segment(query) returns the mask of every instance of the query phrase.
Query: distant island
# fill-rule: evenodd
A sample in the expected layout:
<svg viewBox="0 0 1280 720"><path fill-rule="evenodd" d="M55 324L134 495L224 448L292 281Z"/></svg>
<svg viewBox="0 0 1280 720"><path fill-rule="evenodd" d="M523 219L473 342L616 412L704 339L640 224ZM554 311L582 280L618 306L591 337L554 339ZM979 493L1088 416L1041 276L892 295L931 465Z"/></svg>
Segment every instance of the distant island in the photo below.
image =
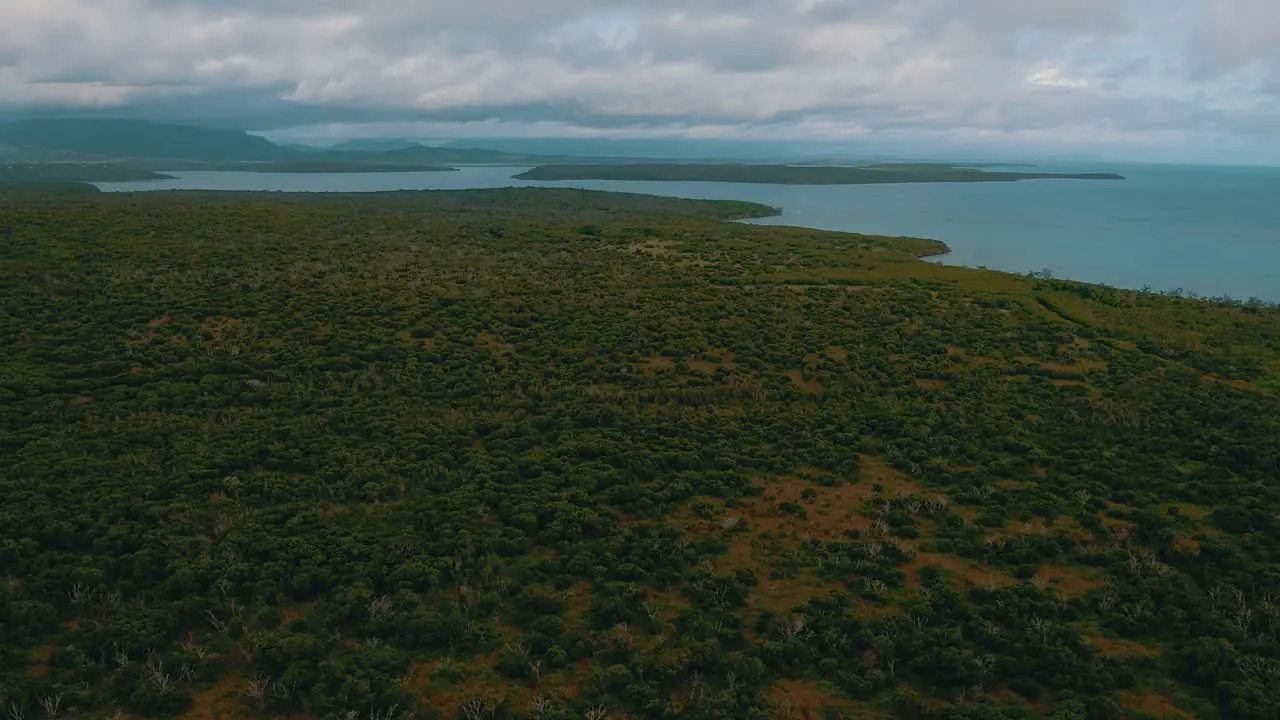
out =
<svg viewBox="0 0 1280 720"><path fill-rule="evenodd" d="M857 184L1006 182L1042 179L1104 180L1125 180L1123 176L1112 173L1091 173L1077 174L991 171L970 167L924 164L897 164L860 167L735 164L633 164L585 165L544 165L515 176L516 179L554 181L581 180L658 181L675 182L692 181L808 185L853 185Z"/></svg>
<svg viewBox="0 0 1280 720"><path fill-rule="evenodd" d="M458 168L436 165L406 164L401 165L378 163L333 161L326 160L289 160L263 163L241 163L224 169L236 170L259 173L371 173L394 172L456 172Z"/></svg>

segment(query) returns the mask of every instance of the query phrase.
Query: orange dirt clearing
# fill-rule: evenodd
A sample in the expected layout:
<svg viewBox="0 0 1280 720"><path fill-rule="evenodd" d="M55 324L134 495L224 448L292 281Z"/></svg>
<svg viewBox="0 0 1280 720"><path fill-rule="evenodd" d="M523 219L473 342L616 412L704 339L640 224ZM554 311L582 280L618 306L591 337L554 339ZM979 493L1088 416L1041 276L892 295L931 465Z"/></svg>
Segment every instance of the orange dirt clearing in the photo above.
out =
<svg viewBox="0 0 1280 720"><path fill-rule="evenodd" d="M919 583L919 571L925 567L936 566L948 574L956 588L962 590L978 587L1010 585L1015 582L1012 578L987 566L962 557L948 554L917 552L916 556L902 568L907 574L906 583L909 588L917 587Z"/></svg>
<svg viewBox="0 0 1280 720"><path fill-rule="evenodd" d="M1101 636L1094 636L1086 638L1088 642L1096 647L1103 656L1113 658L1123 658L1139 656L1153 656L1159 654L1158 650L1149 646L1125 639L1110 638Z"/></svg>
<svg viewBox="0 0 1280 720"><path fill-rule="evenodd" d="M906 493L919 494L921 490L920 486L889 465L881 458L863 454L860 459L862 482L882 486L886 493Z"/></svg>
<svg viewBox="0 0 1280 720"><path fill-rule="evenodd" d="M182 720L222 720L243 716L246 708L241 701L243 697L243 680L234 674L228 674L220 679L213 685L205 690L192 693L189 711L178 717Z"/></svg>
<svg viewBox="0 0 1280 720"><path fill-rule="evenodd" d="M1071 596L1079 595L1103 585L1103 581L1089 576L1077 569L1054 565L1046 565L1040 569L1038 576L1051 586L1060 589L1064 595Z"/></svg>
<svg viewBox="0 0 1280 720"><path fill-rule="evenodd" d="M826 687L824 683L802 680L782 680L775 683L766 694L766 698L777 713L775 717L779 720L809 720L819 718L823 707L835 706L845 708L852 707L849 701L840 699L834 691ZM856 717L882 717L862 714Z"/></svg>
<svg viewBox="0 0 1280 720"><path fill-rule="evenodd" d="M801 370L789 370L786 374L792 381L795 385L805 392L812 395L820 395L823 389L817 379L805 380Z"/></svg>
<svg viewBox="0 0 1280 720"><path fill-rule="evenodd" d="M1139 691L1135 690L1120 693L1123 704L1127 707L1157 718L1180 719L1191 719L1192 715L1180 709L1165 695L1152 691Z"/></svg>

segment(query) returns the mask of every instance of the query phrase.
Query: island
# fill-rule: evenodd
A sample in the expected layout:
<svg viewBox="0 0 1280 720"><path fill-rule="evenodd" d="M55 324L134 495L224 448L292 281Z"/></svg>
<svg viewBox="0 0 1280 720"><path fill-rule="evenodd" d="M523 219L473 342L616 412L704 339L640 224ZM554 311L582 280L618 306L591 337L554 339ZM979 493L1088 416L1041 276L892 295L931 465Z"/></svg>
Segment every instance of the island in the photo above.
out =
<svg viewBox="0 0 1280 720"><path fill-rule="evenodd" d="M985 170L974 167L908 163L856 167L844 166L809 166L746 164L646 164L574 165L543 165L514 176L515 179L549 181L584 180L651 181L680 182L693 181L800 185L857 185L862 184L1011 182L1025 180L1054 179L1089 180L1125 180L1123 176L1112 173L1082 173L1078 174L996 171Z"/></svg>

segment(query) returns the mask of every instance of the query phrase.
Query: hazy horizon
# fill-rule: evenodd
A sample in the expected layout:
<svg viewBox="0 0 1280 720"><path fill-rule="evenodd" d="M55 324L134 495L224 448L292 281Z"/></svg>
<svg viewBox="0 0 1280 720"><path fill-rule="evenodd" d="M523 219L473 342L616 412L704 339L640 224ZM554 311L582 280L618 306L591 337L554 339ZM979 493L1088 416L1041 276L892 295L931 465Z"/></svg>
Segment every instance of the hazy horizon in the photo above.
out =
<svg viewBox="0 0 1280 720"><path fill-rule="evenodd" d="M1257 167L1262 168L1280 167L1280 158L1224 158L1211 155L1174 159L1128 156L1122 153L1055 151L1049 148L1021 151L1015 149L956 145L931 147L878 145L860 146L829 140L790 138L774 140L754 140L747 138L704 138L673 136L583 135L492 135L414 136L402 134L373 134L358 132L336 136L308 135L305 128L251 133L283 145L328 149L349 141L406 141L428 146L470 147L529 153L572 154L571 148L586 148L579 154L585 157L608 155L631 158L730 160L737 159L789 161L816 159L880 162L922 162L1020 164L1074 164L1105 165Z"/></svg>
<svg viewBox="0 0 1280 720"><path fill-rule="evenodd" d="M1267 0L977 0L961 3L938 0L645 0L548 0L476 0L466 3L334 0L304 7L273 0L0 0L0 114L15 117L62 115L129 117L243 129L287 142L305 137L620 137L837 143L859 153L1020 157L1084 155L1118 160L1251 164L1280 164L1280 27Z"/></svg>

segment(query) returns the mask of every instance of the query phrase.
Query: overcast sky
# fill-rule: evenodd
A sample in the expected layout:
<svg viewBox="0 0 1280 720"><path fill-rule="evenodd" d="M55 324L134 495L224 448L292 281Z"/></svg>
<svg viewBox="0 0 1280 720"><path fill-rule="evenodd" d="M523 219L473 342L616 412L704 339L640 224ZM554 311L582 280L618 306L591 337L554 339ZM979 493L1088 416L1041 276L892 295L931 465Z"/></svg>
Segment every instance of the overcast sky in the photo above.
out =
<svg viewBox="0 0 1280 720"><path fill-rule="evenodd" d="M601 134L773 138L825 138L856 141L1040 148L1047 150L1180 157L1280 158L1280 0L86 0L0 0L0 102L5 110L107 113L238 124L279 137L332 134L476 135Z"/></svg>

